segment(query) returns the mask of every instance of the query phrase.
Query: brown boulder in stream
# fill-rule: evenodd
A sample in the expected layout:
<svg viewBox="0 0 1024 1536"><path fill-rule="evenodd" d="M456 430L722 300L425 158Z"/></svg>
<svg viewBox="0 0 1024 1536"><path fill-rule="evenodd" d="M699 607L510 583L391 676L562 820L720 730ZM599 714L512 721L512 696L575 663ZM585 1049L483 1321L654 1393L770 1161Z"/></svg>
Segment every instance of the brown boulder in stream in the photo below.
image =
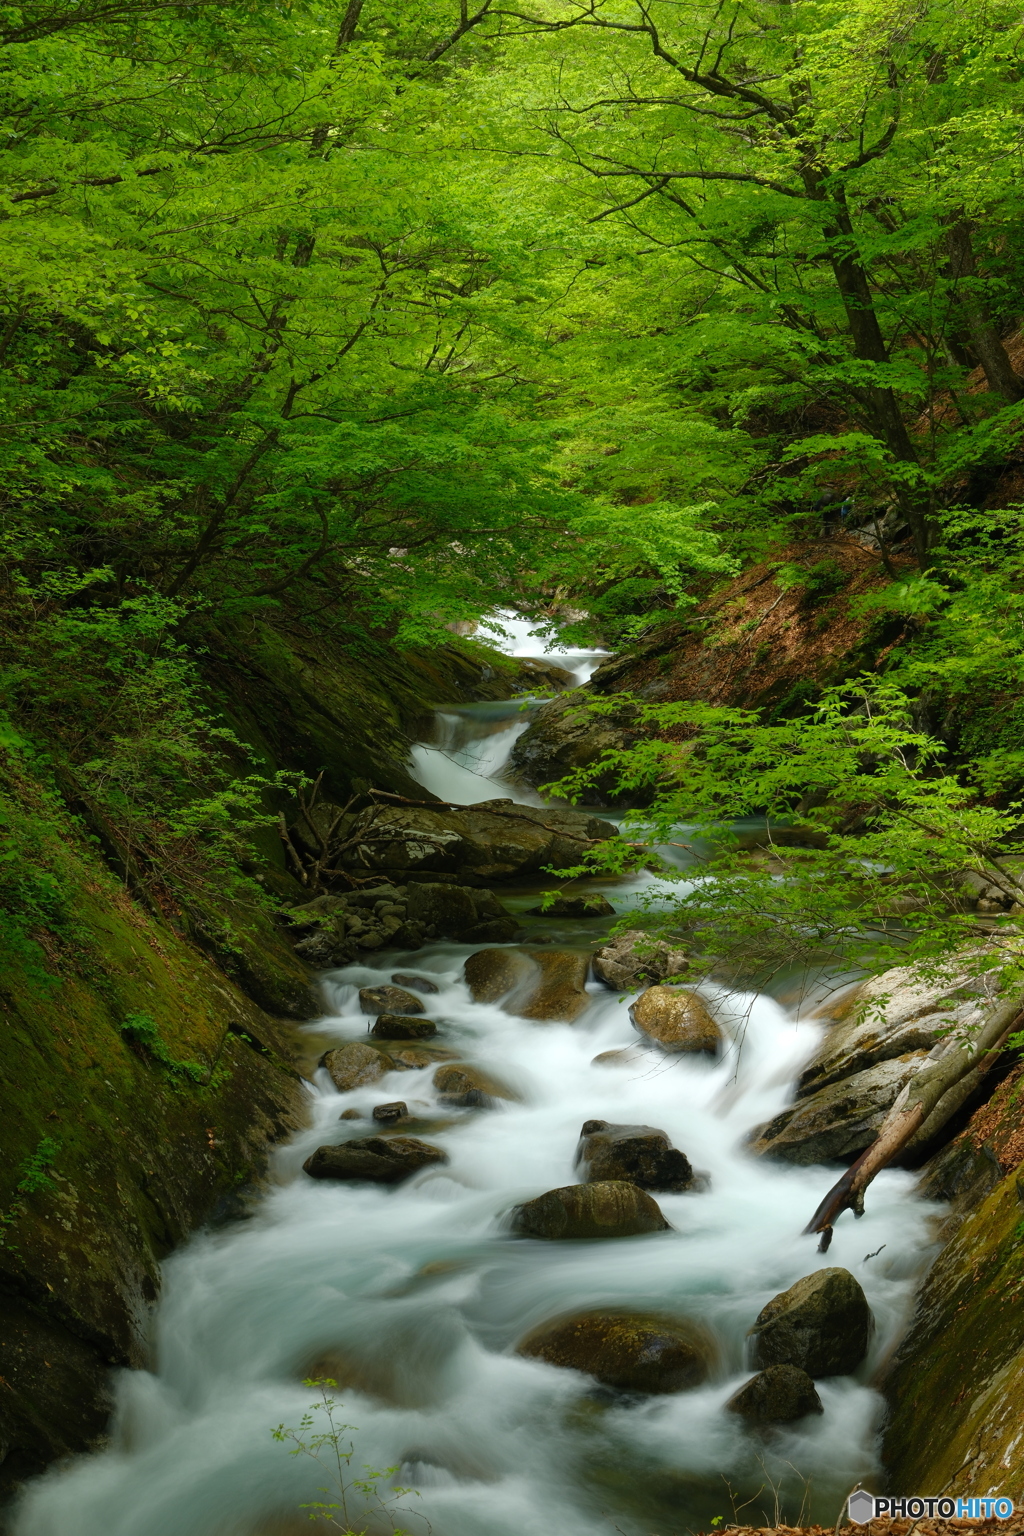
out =
<svg viewBox="0 0 1024 1536"><path fill-rule="evenodd" d="M473 1001L485 1003L497 1002L514 989L534 981L539 977L539 966L522 950L499 948L486 948L468 957L464 966L464 975Z"/></svg>
<svg viewBox="0 0 1024 1536"><path fill-rule="evenodd" d="M655 941L641 930L628 930L612 939L595 953L593 964L594 975L617 992L635 991L648 984L663 981L668 977L686 972L687 958L684 951L671 949L665 941Z"/></svg>
<svg viewBox="0 0 1024 1536"><path fill-rule="evenodd" d="M496 1098L512 1099L516 1096L493 1078L476 1067L459 1062L438 1067L433 1076L433 1083L443 1103L468 1107L485 1107L489 1101Z"/></svg>
<svg viewBox="0 0 1024 1536"><path fill-rule="evenodd" d="M405 1015L424 1013L424 1004L409 992L397 986L382 985L382 986L362 988L359 992L359 1005L365 1013L371 1015L390 1014Z"/></svg>
<svg viewBox="0 0 1024 1536"><path fill-rule="evenodd" d="M553 1240L578 1239L606 1239L631 1236L669 1229L669 1224L651 1196L631 1183L617 1179L590 1184L556 1188L514 1209L511 1227L515 1235Z"/></svg>
<svg viewBox="0 0 1024 1536"><path fill-rule="evenodd" d="M587 1184L612 1180L628 1181L648 1191L682 1192L693 1189L698 1181L685 1154L672 1146L665 1132L645 1125L616 1125L600 1120L589 1120L583 1124L575 1165L582 1168Z"/></svg>
<svg viewBox="0 0 1024 1536"><path fill-rule="evenodd" d="M388 1056L368 1045L357 1041L325 1052L320 1063L326 1068L339 1091L346 1092L372 1084L385 1075L392 1067Z"/></svg>
<svg viewBox="0 0 1024 1536"><path fill-rule="evenodd" d="M669 1053L717 1053L722 1040L721 1032L700 996L689 989L659 985L647 989L630 1007L630 1018L637 1030Z"/></svg>
<svg viewBox="0 0 1024 1536"><path fill-rule="evenodd" d="M755 1424L789 1423L811 1414L822 1414L823 1408L812 1379L804 1370L790 1364L776 1364L768 1367L746 1383L726 1402L725 1409Z"/></svg>
<svg viewBox="0 0 1024 1536"><path fill-rule="evenodd" d="M560 1367L588 1373L607 1386L623 1391L653 1394L681 1392L701 1385L715 1365L716 1351L713 1341L702 1329L686 1320L653 1314L597 1311L546 1324L530 1333L516 1347L516 1353Z"/></svg>
<svg viewBox="0 0 1024 1536"><path fill-rule="evenodd" d="M589 1005L590 999L585 990L590 958L584 953L565 950L535 950L485 949L469 957L465 963L464 974L475 1002L495 1002L503 998L502 1006L507 1012L533 1020L573 1022Z"/></svg>
<svg viewBox="0 0 1024 1536"><path fill-rule="evenodd" d="M448 1155L442 1149L410 1136L373 1136L333 1146L321 1146L303 1164L304 1171L312 1178L367 1181L389 1184L401 1182L426 1166L448 1162Z"/></svg>
<svg viewBox="0 0 1024 1536"><path fill-rule="evenodd" d="M862 1288L848 1270L836 1267L821 1269L802 1279L770 1301L760 1313L753 1327L755 1364L762 1368L783 1364L795 1366L814 1378L853 1373L866 1354L873 1316Z"/></svg>
<svg viewBox="0 0 1024 1536"><path fill-rule="evenodd" d="M428 1039L437 1034L438 1027L436 1022L427 1019L410 1017L388 1013L378 1015L370 1033L376 1038L394 1040L413 1040Z"/></svg>

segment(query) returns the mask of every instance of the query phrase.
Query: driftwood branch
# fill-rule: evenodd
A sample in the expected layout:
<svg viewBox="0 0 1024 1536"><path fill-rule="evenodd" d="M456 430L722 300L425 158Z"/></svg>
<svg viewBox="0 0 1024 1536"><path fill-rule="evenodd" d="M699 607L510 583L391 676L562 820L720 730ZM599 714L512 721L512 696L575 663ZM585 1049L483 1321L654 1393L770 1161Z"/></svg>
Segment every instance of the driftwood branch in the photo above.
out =
<svg viewBox="0 0 1024 1536"><path fill-rule="evenodd" d="M857 1216L863 1215L865 1191L874 1178L906 1147L921 1146L950 1119L993 1066L1012 1032L1022 1024L1021 997L1016 995L993 1008L984 1024L970 1040L951 1038L941 1056L921 1067L893 1104L875 1140L829 1191L804 1231L820 1235L819 1252L827 1251L836 1219L848 1208Z"/></svg>
<svg viewBox="0 0 1024 1536"><path fill-rule="evenodd" d="M395 793L371 789L370 794L399 804L435 810L440 809L451 809L457 811L472 811L476 809L482 809L488 814L529 822L532 826L538 826L556 835L589 845L601 840L588 838L580 834L576 834L540 821L521 812L498 809L486 802L476 805L469 805L438 800L430 801L411 799Z"/></svg>

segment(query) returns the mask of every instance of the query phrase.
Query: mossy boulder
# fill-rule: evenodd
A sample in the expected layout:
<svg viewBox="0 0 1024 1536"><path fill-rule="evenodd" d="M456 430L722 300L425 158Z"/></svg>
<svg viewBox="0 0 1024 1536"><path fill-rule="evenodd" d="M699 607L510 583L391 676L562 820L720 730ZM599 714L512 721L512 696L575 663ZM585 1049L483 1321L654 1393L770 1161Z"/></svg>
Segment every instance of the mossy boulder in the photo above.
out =
<svg viewBox="0 0 1024 1536"><path fill-rule="evenodd" d="M657 985L646 989L630 1007L629 1014L635 1028L649 1040L669 1054L718 1053L723 1037L702 998L694 991L680 987Z"/></svg>
<svg viewBox="0 0 1024 1536"><path fill-rule="evenodd" d="M837 1267L820 1269L773 1298L762 1310L752 1328L754 1363L763 1369L779 1365L794 1366L815 1378L851 1374L866 1356L873 1317L862 1288L847 1270Z"/></svg>
<svg viewBox="0 0 1024 1536"><path fill-rule="evenodd" d="M502 1001L503 1008L510 1013L540 1022L574 1022L587 1008L591 1000L585 989L590 959L585 953L569 950L529 950L485 949L469 957L465 963L464 974L474 1000L485 1002Z"/></svg>
<svg viewBox="0 0 1024 1536"><path fill-rule="evenodd" d="M443 1103L482 1107L494 1099L512 1100L516 1097L510 1090L489 1074L474 1066L459 1061L439 1067L433 1075L433 1084L440 1096Z"/></svg>
<svg viewBox="0 0 1024 1536"><path fill-rule="evenodd" d="M768 1367L743 1385L725 1405L727 1410L754 1424L790 1423L812 1414L822 1414L823 1408L811 1376L798 1367L790 1364L777 1364Z"/></svg>
<svg viewBox="0 0 1024 1536"><path fill-rule="evenodd" d="M629 930L613 938L596 951L593 961L593 972L596 977L617 992L630 992L685 972L688 958L683 950L673 948L664 941L654 941L641 930Z"/></svg>
<svg viewBox="0 0 1024 1536"><path fill-rule="evenodd" d="M653 1197L627 1181L611 1180L597 1183L556 1188L514 1209L511 1226L516 1235L552 1240L602 1239L619 1238L666 1230L670 1227Z"/></svg>
<svg viewBox="0 0 1024 1536"><path fill-rule="evenodd" d="M684 1153L674 1148L665 1132L648 1126L611 1124L601 1120L591 1120L584 1123L575 1163L583 1172L586 1182L627 1181L649 1191L682 1192L694 1188L696 1180L693 1168Z"/></svg>
<svg viewBox="0 0 1024 1536"><path fill-rule="evenodd" d="M716 1365L717 1353L713 1338L703 1329L686 1319L652 1314L611 1311L593 1311L562 1319L535 1329L517 1344L516 1353L560 1367L577 1370L593 1376L602 1384L626 1392L650 1394L677 1393L702 1385Z"/></svg>
<svg viewBox="0 0 1024 1536"><path fill-rule="evenodd" d="M387 1184L399 1183L428 1166L447 1163L449 1155L442 1149L411 1136L374 1136L351 1141L334 1146L320 1146L303 1165L304 1170L311 1178L345 1181L365 1181Z"/></svg>
<svg viewBox="0 0 1024 1536"><path fill-rule="evenodd" d="M872 1143L898 1094L925 1061L927 1052L917 1051L878 1064L799 1100L770 1121L755 1128L748 1137L749 1150L757 1156L804 1165L840 1160L851 1160Z"/></svg>

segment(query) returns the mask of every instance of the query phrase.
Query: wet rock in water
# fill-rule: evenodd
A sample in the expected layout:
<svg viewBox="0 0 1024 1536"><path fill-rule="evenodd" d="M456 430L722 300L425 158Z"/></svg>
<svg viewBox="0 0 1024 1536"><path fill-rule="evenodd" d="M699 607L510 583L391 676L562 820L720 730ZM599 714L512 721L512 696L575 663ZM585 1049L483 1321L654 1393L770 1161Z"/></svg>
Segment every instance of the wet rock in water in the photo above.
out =
<svg viewBox="0 0 1024 1536"><path fill-rule="evenodd" d="M486 1003L497 1002L514 989L539 979L539 965L521 950L489 948L479 951L467 958L464 967L464 976L474 1001Z"/></svg>
<svg viewBox="0 0 1024 1536"><path fill-rule="evenodd" d="M603 894L596 893L585 895L558 896L550 906L538 906L527 910L529 915L572 918L595 918L615 915L615 909Z"/></svg>
<svg viewBox="0 0 1024 1536"><path fill-rule="evenodd" d="M669 1229L669 1224L651 1196L631 1183L619 1180L556 1188L514 1209L511 1229L516 1235L556 1240L624 1237Z"/></svg>
<svg viewBox="0 0 1024 1536"><path fill-rule="evenodd" d="M650 1059L649 1053L639 1046L629 1046L624 1048L611 1049L600 1053L592 1059L590 1065L605 1067L623 1067L636 1064Z"/></svg>
<svg viewBox="0 0 1024 1536"><path fill-rule="evenodd" d="M384 1076L392 1066L388 1056L370 1046L356 1042L328 1051L321 1059L320 1064L326 1068L339 1091L344 1092L372 1084Z"/></svg>
<svg viewBox="0 0 1024 1536"><path fill-rule="evenodd" d="M372 1113L373 1121L389 1122L408 1117L409 1112L407 1104L403 1101L394 1101L374 1106Z"/></svg>
<svg viewBox="0 0 1024 1536"><path fill-rule="evenodd" d="M424 1004L411 993L399 987L384 985L359 989L359 1003L363 1012L370 1015L390 1014L405 1015L424 1013Z"/></svg>
<svg viewBox="0 0 1024 1536"><path fill-rule="evenodd" d="M407 973L394 973L391 978L392 983L404 988L412 988L419 992L430 994L435 994L439 992L439 986L433 981L417 974Z"/></svg>
<svg viewBox="0 0 1024 1536"><path fill-rule="evenodd" d="M433 1075L433 1083L439 1094L443 1104L464 1107L485 1107L490 1100L497 1098L511 1100L516 1096L488 1074L473 1066L462 1063L440 1066Z"/></svg>
<svg viewBox="0 0 1024 1536"><path fill-rule="evenodd" d="M668 1053L717 1053L723 1035L699 995L689 989L659 985L647 988L629 1009L630 1017L636 1029Z"/></svg>
<svg viewBox="0 0 1024 1536"><path fill-rule="evenodd" d="M595 1311L556 1321L535 1329L516 1345L516 1353L589 1374L603 1384L622 1391L652 1394L672 1393L693 1389L705 1381L716 1363L715 1343L704 1330L686 1320L653 1314Z"/></svg>
<svg viewBox="0 0 1024 1536"><path fill-rule="evenodd" d="M673 1148L665 1132L645 1125L618 1125L599 1120L591 1120L584 1123L576 1156L576 1165L582 1168L587 1183L624 1180L650 1191L681 1192L692 1190L695 1184L694 1170L683 1152Z"/></svg>
<svg viewBox="0 0 1024 1536"><path fill-rule="evenodd" d="M751 1331L754 1341L754 1364L762 1369L779 1365L796 1366L813 1378L851 1374L866 1356L873 1317L861 1286L845 1268L825 1268L805 1277L764 1306Z"/></svg>
<svg viewBox="0 0 1024 1536"><path fill-rule="evenodd" d="M370 1032L375 1038L393 1040L409 1040L428 1039L436 1035L438 1028L436 1022L427 1019L387 1013L382 1013L377 1018Z"/></svg>
<svg viewBox="0 0 1024 1536"><path fill-rule="evenodd" d="M644 986L662 981L667 977L686 972L687 957L684 951L672 949L665 941L654 941L642 930L630 930L612 939L597 951L593 959L593 970L596 977L614 990L621 992L634 991Z"/></svg>
<svg viewBox="0 0 1024 1536"><path fill-rule="evenodd" d="M772 1120L752 1130L748 1139L749 1150L755 1155L804 1165L853 1158L871 1144L901 1089L925 1062L928 1053L920 1051L885 1061L801 1099Z"/></svg>
<svg viewBox="0 0 1024 1536"><path fill-rule="evenodd" d="M442 1149L413 1137L405 1136L392 1137L374 1136L333 1146L323 1146L317 1149L303 1165L304 1171L313 1178L368 1181L389 1184L400 1182L427 1166L448 1163L448 1155Z"/></svg>
<svg viewBox="0 0 1024 1536"><path fill-rule="evenodd" d="M410 920L433 929L437 937L446 937L462 942L505 942L514 937L519 927L517 919L510 914L490 890L435 882L409 884L407 900L407 912Z"/></svg>
<svg viewBox="0 0 1024 1536"><path fill-rule="evenodd" d="M591 1000L585 989L590 964L589 955L575 951L547 950L533 953L531 957L540 967L539 979L526 998L520 999L518 992L504 1005L526 1019L548 1022L573 1022L588 1008Z"/></svg>
<svg viewBox="0 0 1024 1536"><path fill-rule="evenodd" d="M823 1408L812 1379L803 1369L789 1364L770 1365L742 1386L725 1405L726 1410L739 1415L751 1423L760 1424L792 1422L812 1413L821 1415Z"/></svg>
<svg viewBox="0 0 1024 1536"><path fill-rule="evenodd" d="M433 1045L416 1044L408 1045L401 1041L387 1041L387 1054L394 1066L401 1070L418 1070L435 1064L440 1061L456 1059L457 1055L455 1051Z"/></svg>

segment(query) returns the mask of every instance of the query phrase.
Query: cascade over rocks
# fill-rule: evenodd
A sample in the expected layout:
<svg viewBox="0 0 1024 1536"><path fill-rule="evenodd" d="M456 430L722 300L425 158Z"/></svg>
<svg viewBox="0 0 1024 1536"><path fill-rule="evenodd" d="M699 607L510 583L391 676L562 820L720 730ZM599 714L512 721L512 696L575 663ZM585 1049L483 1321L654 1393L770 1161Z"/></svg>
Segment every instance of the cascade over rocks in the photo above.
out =
<svg viewBox="0 0 1024 1536"><path fill-rule="evenodd" d="M843 1268L824 1268L802 1279L772 1299L761 1311L752 1329L754 1362L760 1369L782 1365L795 1366L814 1378L851 1374L865 1357L873 1318L861 1285Z"/></svg>
<svg viewBox="0 0 1024 1536"><path fill-rule="evenodd" d="M390 1184L401 1182L424 1167L448 1162L448 1154L442 1149L410 1136L373 1136L333 1146L321 1146L303 1163L304 1172L316 1179L358 1180Z"/></svg>
<svg viewBox="0 0 1024 1536"><path fill-rule="evenodd" d="M594 975L614 990L621 992L637 990L647 984L659 982L685 971L688 960L684 951L674 950L664 941L653 942L642 930L629 930L614 938L596 952L593 961Z"/></svg>
<svg viewBox="0 0 1024 1536"><path fill-rule="evenodd" d="M629 1008L630 1019L638 1030L668 1053L717 1053L723 1038L720 1030L699 995L687 989L658 985L647 989Z"/></svg>
<svg viewBox="0 0 1024 1536"><path fill-rule="evenodd" d="M430 994L436 994L440 990L437 984L428 978L412 973L394 973L391 978L393 984L406 988L411 988L419 992Z"/></svg>
<svg viewBox="0 0 1024 1536"><path fill-rule="evenodd" d="M674 1393L691 1389L705 1381L715 1365L717 1353L713 1339L701 1328L687 1320L645 1313L594 1311L547 1323L529 1333L516 1346L516 1353L556 1366L588 1373L605 1385L621 1391L650 1394Z"/></svg>
<svg viewBox="0 0 1024 1536"><path fill-rule="evenodd" d="M751 1131L747 1143L752 1154L804 1165L854 1158L871 1144L900 1091L928 1058L923 1050L882 1062L802 1098L775 1118Z"/></svg>
<svg viewBox="0 0 1024 1536"><path fill-rule="evenodd" d="M726 1411L737 1414L754 1424L783 1423L792 1422L812 1413L820 1415L824 1411L811 1377L799 1367L788 1364L778 1364L767 1367L742 1386L725 1405Z"/></svg>
<svg viewBox="0 0 1024 1536"><path fill-rule="evenodd" d="M504 949L488 949L468 957L463 972L474 1001L493 1002L503 999L503 1007L511 1013L538 1021L556 1021L573 1022L589 1005L590 999L585 989L590 957L578 951L546 950L515 951Z"/></svg>
<svg viewBox="0 0 1024 1536"><path fill-rule="evenodd" d="M626 1181L610 1180L584 1185L575 1185L554 1189L514 1209L511 1229L517 1235L554 1240L625 1237L669 1229L669 1225L656 1202L645 1191Z"/></svg>
<svg viewBox="0 0 1024 1536"><path fill-rule="evenodd" d="M665 1132L644 1125L616 1125L600 1120L589 1120L583 1124L575 1161L589 1184L607 1181L628 1181L643 1189L654 1191L681 1192L694 1189L698 1178L684 1153L674 1148Z"/></svg>

